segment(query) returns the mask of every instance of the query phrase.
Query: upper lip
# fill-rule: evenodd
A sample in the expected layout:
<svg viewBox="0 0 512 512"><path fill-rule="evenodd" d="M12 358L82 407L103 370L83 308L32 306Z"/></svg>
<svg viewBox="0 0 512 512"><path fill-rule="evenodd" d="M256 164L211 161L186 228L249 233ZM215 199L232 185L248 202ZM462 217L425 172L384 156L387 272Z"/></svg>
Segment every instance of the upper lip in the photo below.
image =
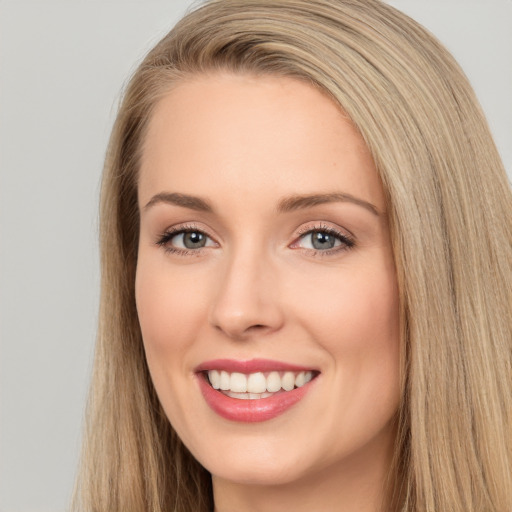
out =
<svg viewBox="0 0 512 512"><path fill-rule="evenodd" d="M314 368L290 363L267 359L236 360L234 359L216 359L214 360L206 361L197 366L195 370L197 372L202 372L210 370L223 370L231 373L236 372L247 374L258 372L285 371L314 371Z"/></svg>

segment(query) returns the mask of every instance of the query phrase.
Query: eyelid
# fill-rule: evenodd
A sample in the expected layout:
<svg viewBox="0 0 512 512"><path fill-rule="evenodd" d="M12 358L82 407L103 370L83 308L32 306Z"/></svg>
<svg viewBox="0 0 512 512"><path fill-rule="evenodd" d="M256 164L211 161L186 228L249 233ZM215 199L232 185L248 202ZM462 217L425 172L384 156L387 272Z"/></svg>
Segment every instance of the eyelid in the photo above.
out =
<svg viewBox="0 0 512 512"><path fill-rule="evenodd" d="M297 238L298 238L313 231L323 231L332 232L338 234L355 241L356 237L351 231L346 228L339 226L335 224L324 221L314 221L312 222L306 223L300 227L297 231Z"/></svg>
<svg viewBox="0 0 512 512"><path fill-rule="evenodd" d="M356 242L355 236L348 230L322 221L303 225L297 232L293 242L288 247L301 250L312 255L321 255L325 256L349 249L355 246ZM192 255L198 256L206 249L211 248L212 245L190 249L167 245L175 236L189 232L196 232L204 234L217 247L220 245L216 238L210 234L209 229L201 227L194 223L185 223L167 227L163 232L159 234L154 245L161 246L167 252L185 256ZM300 242L307 235L315 232L324 232L337 238L341 243L329 249L318 249L299 246Z"/></svg>
<svg viewBox="0 0 512 512"><path fill-rule="evenodd" d="M215 237L210 234L208 229L200 227L193 223L185 223L168 227L158 235L154 245L161 246L167 252L175 254L187 256L192 254L197 256L205 249L212 247L211 245L208 246L191 249L176 247L168 245L173 238L181 234L192 232L202 233L217 246L219 245Z"/></svg>
<svg viewBox="0 0 512 512"><path fill-rule="evenodd" d="M350 249L356 245L356 238L349 230L334 226L325 222L316 222L302 227L298 230L297 235L290 247L294 249L300 249L312 255L320 255L325 256L329 255ZM316 232L324 232L334 236L340 240L340 244L329 249L317 249L300 247L299 242L308 235Z"/></svg>

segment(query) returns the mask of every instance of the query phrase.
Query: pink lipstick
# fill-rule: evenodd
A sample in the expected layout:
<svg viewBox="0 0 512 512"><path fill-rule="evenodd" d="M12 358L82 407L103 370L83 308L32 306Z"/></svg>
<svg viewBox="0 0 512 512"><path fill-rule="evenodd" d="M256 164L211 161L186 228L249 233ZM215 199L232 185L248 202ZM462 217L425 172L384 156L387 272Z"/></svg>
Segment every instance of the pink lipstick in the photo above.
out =
<svg viewBox="0 0 512 512"><path fill-rule="evenodd" d="M218 359L202 363L196 369L196 374L199 386L205 400L212 410L224 418L232 421L245 422L253 422L266 421L279 416L301 400L312 388L312 383L319 374L317 370L303 366L264 359L255 359L247 361L242 361L227 359Z"/></svg>

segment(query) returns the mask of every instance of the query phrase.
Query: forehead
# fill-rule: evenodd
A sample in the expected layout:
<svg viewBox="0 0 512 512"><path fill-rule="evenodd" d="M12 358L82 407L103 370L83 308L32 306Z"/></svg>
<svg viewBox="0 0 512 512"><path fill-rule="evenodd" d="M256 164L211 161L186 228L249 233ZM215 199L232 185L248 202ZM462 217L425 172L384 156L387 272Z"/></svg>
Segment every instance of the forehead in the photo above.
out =
<svg viewBox="0 0 512 512"><path fill-rule="evenodd" d="M178 83L156 106L148 127L143 146L139 184L139 199L142 203L156 193L166 191L210 196L224 196L231 191L239 196L251 197L343 191L373 202L380 208L384 209L382 188L371 158L362 138L342 110L329 98L310 85L292 78L225 74L195 77Z"/></svg>

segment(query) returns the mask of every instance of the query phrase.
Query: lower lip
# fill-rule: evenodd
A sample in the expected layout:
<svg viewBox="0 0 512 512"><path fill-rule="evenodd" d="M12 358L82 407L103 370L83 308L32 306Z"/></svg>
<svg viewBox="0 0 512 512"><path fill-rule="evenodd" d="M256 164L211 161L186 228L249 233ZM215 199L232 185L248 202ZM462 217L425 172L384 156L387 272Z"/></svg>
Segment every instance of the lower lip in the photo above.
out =
<svg viewBox="0 0 512 512"><path fill-rule="evenodd" d="M212 410L220 416L228 420L247 423L267 421L281 415L302 399L306 395L315 379L300 387L290 391L278 393L270 397L258 399L238 399L227 396L221 392L212 388L202 373L197 374L201 391L205 400Z"/></svg>

